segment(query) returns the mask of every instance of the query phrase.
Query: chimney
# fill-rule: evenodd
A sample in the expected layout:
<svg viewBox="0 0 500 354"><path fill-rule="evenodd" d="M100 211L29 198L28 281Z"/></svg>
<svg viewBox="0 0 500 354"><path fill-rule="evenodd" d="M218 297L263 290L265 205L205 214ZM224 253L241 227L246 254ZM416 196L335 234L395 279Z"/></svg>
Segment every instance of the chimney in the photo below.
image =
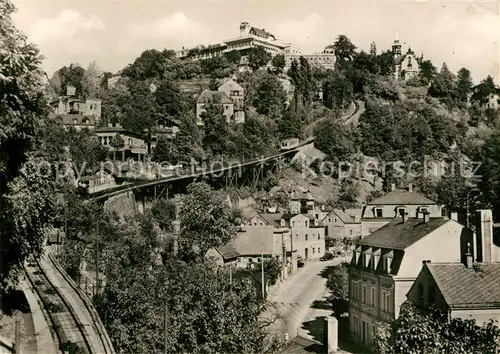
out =
<svg viewBox="0 0 500 354"><path fill-rule="evenodd" d="M408 212L403 212L402 215L403 223L406 223L408 220Z"/></svg>
<svg viewBox="0 0 500 354"><path fill-rule="evenodd" d="M493 234L493 219L491 210L478 210L478 220L476 230L476 247L477 251L476 258L478 262L483 262L487 263L492 261Z"/></svg>
<svg viewBox="0 0 500 354"><path fill-rule="evenodd" d="M471 252L470 247L471 246L469 242L467 244L467 252L465 256L466 256L466 264L465 264L467 268L471 269L473 266L473 257Z"/></svg>
<svg viewBox="0 0 500 354"><path fill-rule="evenodd" d="M458 221L458 213L456 212L451 212L450 219L456 221Z"/></svg>
<svg viewBox="0 0 500 354"><path fill-rule="evenodd" d="M429 221L429 213L428 211L424 211L422 212L423 216L423 221L424 223L428 223Z"/></svg>
<svg viewBox="0 0 500 354"><path fill-rule="evenodd" d="M394 191L396 189L396 185L397 184L393 183L391 185L391 191Z"/></svg>
<svg viewBox="0 0 500 354"><path fill-rule="evenodd" d="M412 192L413 190L413 186L411 182L408 187L408 192Z"/></svg>

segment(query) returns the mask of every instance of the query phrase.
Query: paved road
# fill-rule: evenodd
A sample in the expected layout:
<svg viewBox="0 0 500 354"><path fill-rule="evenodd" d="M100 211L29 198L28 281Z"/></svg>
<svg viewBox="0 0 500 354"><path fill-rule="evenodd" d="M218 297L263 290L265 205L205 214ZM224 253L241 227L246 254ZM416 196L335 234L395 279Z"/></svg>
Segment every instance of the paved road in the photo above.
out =
<svg viewBox="0 0 500 354"><path fill-rule="evenodd" d="M332 261L320 262L312 262L301 268L284 282L270 295L268 299L275 307L269 311L274 311L279 315L279 319L274 324L272 328L283 338L284 334L288 333L291 339L298 335L304 336L308 336L306 332L302 329L303 323L311 318L316 316L317 311L325 311L321 310L312 309L311 306L315 300L322 299L326 289L326 278L321 277L321 272L326 268L337 264L350 258L338 258ZM326 312L331 313L331 311Z"/></svg>

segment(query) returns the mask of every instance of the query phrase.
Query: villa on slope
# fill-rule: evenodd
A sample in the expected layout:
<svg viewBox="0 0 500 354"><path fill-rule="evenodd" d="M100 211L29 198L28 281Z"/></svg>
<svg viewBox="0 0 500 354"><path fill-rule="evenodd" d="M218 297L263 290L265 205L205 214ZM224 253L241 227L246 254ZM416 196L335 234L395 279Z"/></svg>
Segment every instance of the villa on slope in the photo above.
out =
<svg viewBox="0 0 500 354"><path fill-rule="evenodd" d="M204 90L197 99L196 110L197 125L203 125L202 113L206 112L205 105L210 102L223 105L223 114L226 118L228 123L244 123L245 119L244 102L244 89L232 78L228 79L220 86L219 86L217 91Z"/></svg>
<svg viewBox="0 0 500 354"><path fill-rule="evenodd" d="M419 60L412 49L408 47L408 51L402 55L402 47L398 38L396 38L392 46L392 52L394 56L394 61L395 65L394 70L394 76L396 80L401 80L406 81L417 76L420 68L419 64Z"/></svg>

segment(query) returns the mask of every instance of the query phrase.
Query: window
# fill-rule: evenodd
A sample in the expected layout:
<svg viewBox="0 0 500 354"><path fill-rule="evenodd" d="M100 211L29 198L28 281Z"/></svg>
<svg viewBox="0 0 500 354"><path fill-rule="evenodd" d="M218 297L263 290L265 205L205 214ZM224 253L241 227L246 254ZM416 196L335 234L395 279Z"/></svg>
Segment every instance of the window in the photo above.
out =
<svg viewBox="0 0 500 354"><path fill-rule="evenodd" d="M353 231L351 228L350 233L351 238L353 235Z"/></svg>
<svg viewBox="0 0 500 354"><path fill-rule="evenodd" d="M378 218L382 218L383 216L382 210L381 208L377 208L376 210L375 208L375 216Z"/></svg>
<svg viewBox="0 0 500 354"><path fill-rule="evenodd" d="M305 241L308 241L308 234L305 234Z"/></svg>
<svg viewBox="0 0 500 354"><path fill-rule="evenodd" d="M335 218L334 221L336 224L338 219L336 218Z"/></svg>
<svg viewBox="0 0 500 354"><path fill-rule="evenodd" d="M77 119L73 119L73 124L77 124Z"/></svg>
<svg viewBox="0 0 500 354"><path fill-rule="evenodd" d="M370 305L370 306L375 307L375 302L376 298L375 293L375 288L373 285L371 288Z"/></svg>
<svg viewBox="0 0 500 354"><path fill-rule="evenodd" d="M388 313L392 313L391 304L391 293L389 289L385 289L387 290L382 290L381 303L381 307L382 311Z"/></svg>
<svg viewBox="0 0 500 354"><path fill-rule="evenodd" d="M296 233L296 239L298 242L299 237L298 233L297 235Z"/></svg>
<svg viewBox="0 0 500 354"><path fill-rule="evenodd" d="M315 254L315 248L313 246L312 251L312 253Z"/></svg>
<svg viewBox="0 0 500 354"><path fill-rule="evenodd" d="M253 259L251 258L249 258L249 263L252 263L253 261Z"/></svg>
<svg viewBox="0 0 500 354"><path fill-rule="evenodd" d="M424 213L428 213L429 211L427 207L421 207L419 208L420 212Z"/></svg>
<svg viewBox="0 0 500 354"><path fill-rule="evenodd" d="M317 250L318 254L320 254L320 247L318 247Z"/></svg>
<svg viewBox="0 0 500 354"><path fill-rule="evenodd" d="M292 221L292 227L296 226L295 225L295 221Z"/></svg>
<svg viewBox="0 0 500 354"><path fill-rule="evenodd" d="M366 284L363 284L362 287L362 299L361 299L363 303L367 304L368 303L367 298L367 289Z"/></svg>
<svg viewBox="0 0 500 354"><path fill-rule="evenodd" d="M397 216L401 216L402 214L406 212L406 208L397 208Z"/></svg>
<svg viewBox="0 0 500 354"><path fill-rule="evenodd" d="M308 227L308 221L306 219L305 224L305 226Z"/></svg>

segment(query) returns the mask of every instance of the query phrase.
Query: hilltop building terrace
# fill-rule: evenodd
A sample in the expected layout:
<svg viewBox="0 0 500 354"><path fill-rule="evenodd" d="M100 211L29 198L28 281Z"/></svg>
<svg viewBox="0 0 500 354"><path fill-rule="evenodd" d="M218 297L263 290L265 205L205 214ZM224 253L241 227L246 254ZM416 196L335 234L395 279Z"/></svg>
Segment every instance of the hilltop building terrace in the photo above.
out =
<svg viewBox="0 0 500 354"><path fill-rule="evenodd" d="M253 27L247 22L240 23L240 32L239 36L225 40L219 43L206 46L201 46L189 49L185 48L177 52L177 57L183 59L188 58L194 60L208 59L219 56L232 51L238 51L242 54L241 65L247 64L247 55L252 48L261 47L273 56L280 54L284 54L286 63L285 69L289 68L294 59L298 60L300 56L306 58L310 64L332 69L335 62L335 56L333 50L327 50L321 53L311 54L304 54L300 48L294 46L290 43L279 39L273 34L263 29Z"/></svg>

